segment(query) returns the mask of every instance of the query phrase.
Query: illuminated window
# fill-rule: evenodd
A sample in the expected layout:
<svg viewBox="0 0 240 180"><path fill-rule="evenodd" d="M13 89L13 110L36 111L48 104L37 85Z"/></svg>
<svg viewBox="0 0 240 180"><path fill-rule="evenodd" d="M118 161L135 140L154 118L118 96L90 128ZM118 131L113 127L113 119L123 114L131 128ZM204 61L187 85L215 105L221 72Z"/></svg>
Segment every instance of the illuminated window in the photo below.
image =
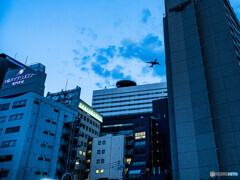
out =
<svg viewBox="0 0 240 180"><path fill-rule="evenodd" d="M82 151L80 149L79 154L82 155Z"/></svg>
<svg viewBox="0 0 240 180"><path fill-rule="evenodd" d="M83 156L87 155L85 154L87 153L83 152Z"/></svg>
<svg viewBox="0 0 240 180"><path fill-rule="evenodd" d="M79 165L79 163L80 162L76 161L76 165Z"/></svg>
<svg viewBox="0 0 240 180"><path fill-rule="evenodd" d="M131 158L127 158L127 164L130 164L131 162Z"/></svg>
<svg viewBox="0 0 240 180"><path fill-rule="evenodd" d="M101 169L100 172L103 173L104 171L104 169Z"/></svg>
<svg viewBox="0 0 240 180"><path fill-rule="evenodd" d="M96 171L97 175L99 173L99 169L97 169Z"/></svg>
<svg viewBox="0 0 240 180"><path fill-rule="evenodd" d="M145 131L141 132L135 133L135 139L142 139L146 138L145 133Z"/></svg>

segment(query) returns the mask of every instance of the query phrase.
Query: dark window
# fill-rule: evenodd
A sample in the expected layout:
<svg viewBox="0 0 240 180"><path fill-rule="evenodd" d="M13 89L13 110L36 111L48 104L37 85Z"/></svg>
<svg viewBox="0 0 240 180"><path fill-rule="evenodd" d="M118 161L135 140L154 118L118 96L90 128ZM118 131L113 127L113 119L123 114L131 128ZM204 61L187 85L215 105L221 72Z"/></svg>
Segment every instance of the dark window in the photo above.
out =
<svg viewBox="0 0 240 180"><path fill-rule="evenodd" d="M101 145L101 141L98 141L98 145Z"/></svg>
<svg viewBox="0 0 240 180"><path fill-rule="evenodd" d="M90 124L92 124L92 120L90 120Z"/></svg>
<svg viewBox="0 0 240 180"><path fill-rule="evenodd" d="M10 115L9 117L9 121L11 121L23 119L23 113L19 114Z"/></svg>
<svg viewBox="0 0 240 180"><path fill-rule="evenodd" d="M89 131L90 133L92 129L89 127Z"/></svg>
<svg viewBox="0 0 240 180"><path fill-rule="evenodd" d="M0 129L0 136L2 134L3 130L4 129Z"/></svg>
<svg viewBox="0 0 240 180"><path fill-rule="evenodd" d="M55 112L59 112L59 110L58 109L54 109Z"/></svg>
<svg viewBox="0 0 240 180"><path fill-rule="evenodd" d="M97 159L96 163L99 164L100 164L100 159Z"/></svg>
<svg viewBox="0 0 240 180"><path fill-rule="evenodd" d="M46 144L41 144L41 147L46 147Z"/></svg>
<svg viewBox="0 0 240 180"><path fill-rule="evenodd" d="M86 126L86 130L88 130L88 126Z"/></svg>
<svg viewBox="0 0 240 180"><path fill-rule="evenodd" d="M50 133L51 137L52 136L56 135L54 133Z"/></svg>
<svg viewBox="0 0 240 180"><path fill-rule="evenodd" d="M34 100L34 103L38 105L40 103L38 101Z"/></svg>
<svg viewBox="0 0 240 180"><path fill-rule="evenodd" d="M0 116L0 123L3 122L7 121L6 120L6 116L2 116L1 118Z"/></svg>
<svg viewBox="0 0 240 180"><path fill-rule="evenodd" d="M100 150L97 150L97 154L100 154Z"/></svg>
<svg viewBox="0 0 240 180"><path fill-rule="evenodd" d="M86 143L84 143L84 147L86 147Z"/></svg>
<svg viewBox="0 0 240 180"><path fill-rule="evenodd" d="M50 159L49 158L45 158L45 161L50 161Z"/></svg>
<svg viewBox="0 0 240 180"><path fill-rule="evenodd" d="M105 150L102 150L102 154L105 154Z"/></svg>
<svg viewBox="0 0 240 180"><path fill-rule="evenodd" d="M14 155L3 155L5 156L0 156L0 162L11 161L13 156Z"/></svg>
<svg viewBox="0 0 240 180"><path fill-rule="evenodd" d="M106 143L106 141L104 139L102 143L104 146Z"/></svg>
<svg viewBox="0 0 240 180"><path fill-rule="evenodd" d="M42 175L47 175L49 173L45 172L42 172Z"/></svg>
<svg viewBox="0 0 240 180"><path fill-rule="evenodd" d="M45 134L48 134L48 132L46 131L42 132Z"/></svg>
<svg viewBox="0 0 240 180"><path fill-rule="evenodd" d="M19 132L20 128L20 126L17 126L13 127L7 128L6 127L5 134L12 133Z"/></svg>
<svg viewBox="0 0 240 180"><path fill-rule="evenodd" d="M89 124L89 119L87 117L87 121Z"/></svg>
<svg viewBox="0 0 240 180"><path fill-rule="evenodd" d="M50 123L51 122L50 119L46 119L46 122Z"/></svg>
<svg viewBox="0 0 240 180"><path fill-rule="evenodd" d="M8 177L9 169L2 168L0 171L0 178L4 178Z"/></svg>
<svg viewBox="0 0 240 180"><path fill-rule="evenodd" d="M38 157L38 161L39 160L43 161L43 157Z"/></svg>
<svg viewBox="0 0 240 180"><path fill-rule="evenodd" d="M52 120L52 124L56 125L57 123L53 121Z"/></svg>
<svg viewBox="0 0 240 180"><path fill-rule="evenodd" d="M92 133L94 133L94 129L92 129Z"/></svg>
<svg viewBox="0 0 240 180"><path fill-rule="evenodd" d="M40 175L42 173L38 171L37 172L36 170L35 175Z"/></svg>
<svg viewBox="0 0 240 180"><path fill-rule="evenodd" d="M26 106L27 100L23 100L21 101L17 101L13 103L13 107L11 108L17 108Z"/></svg>
<svg viewBox="0 0 240 180"><path fill-rule="evenodd" d="M105 163L104 162L104 159L101 159L101 164Z"/></svg>
<svg viewBox="0 0 240 180"><path fill-rule="evenodd" d="M46 146L50 149L52 149L54 147L51 145Z"/></svg>
<svg viewBox="0 0 240 180"><path fill-rule="evenodd" d="M10 141L3 141L1 144L1 148L10 147L16 146L16 140L12 140Z"/></svg>
<svg viewBox="0 0 240 180"><path fill-rule="evenodd" d="M7 104L0 104L0 111L8 110L10 105L10 103L5 103Z"/></svg>

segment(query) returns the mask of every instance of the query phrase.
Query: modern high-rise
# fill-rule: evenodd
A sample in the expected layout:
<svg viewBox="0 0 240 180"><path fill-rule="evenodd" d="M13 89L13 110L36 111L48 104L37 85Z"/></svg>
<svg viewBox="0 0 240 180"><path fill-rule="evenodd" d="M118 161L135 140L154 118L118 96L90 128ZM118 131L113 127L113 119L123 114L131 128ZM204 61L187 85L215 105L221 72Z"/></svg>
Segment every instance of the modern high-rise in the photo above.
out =
<svg viewBox="0 0 240 180"><path fill-rule="evenodd" d="M93 96L92 105L94 109L95 109L103 115L102 133L113 133L113 134L122 132L122 134L132 134L133 126L133 122L132 124L133 119L138 118L142 116L151 116L153 108L152 107L152 101L155 100L167 97L167 92L166 83L160 83L141 85L137 85L132 81L124 80L117 82L117 88L98 90L93 91Z"/></svg>
<svg viewBox="0 0 240 180"><path fill-rule="evenodd" d="M169 100L169 108L170 130L172 162L173 179L205 179L210 178L210 172L240 172L240 75L240 24L230 4L229 0L165 0L164 34L165 38L165 49L166 61L167 81Z"/></svg>

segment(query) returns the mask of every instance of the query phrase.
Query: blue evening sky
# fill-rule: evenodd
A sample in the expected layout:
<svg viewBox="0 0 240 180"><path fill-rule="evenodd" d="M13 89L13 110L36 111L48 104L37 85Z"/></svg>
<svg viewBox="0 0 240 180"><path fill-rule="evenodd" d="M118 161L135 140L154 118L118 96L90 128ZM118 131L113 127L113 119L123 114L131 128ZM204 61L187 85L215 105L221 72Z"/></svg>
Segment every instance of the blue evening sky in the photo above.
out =
<svg viewBox="0 0 240 180"><path fill-rule="evenodd" d="M47 79L45 92L55 92L63 90L68 78L68 84L67 89L75 88L78 84L82 89L81 96L83 100L90 104L92 96L92 91L98 89L115 87L115 83L119 80L124 79L130 79L135 81L139 84L153 83L166 81L165 70L163 28L162 20L164 12L164 0L0 0L0 53L5 53L24 63L27 56L28 56L27 64L39 62L46 66ZM149 68L144 62L153 60L157 57L162 65L154 68ZM239 19L240 17L240 4L239 0L230 0Z"/></svg>

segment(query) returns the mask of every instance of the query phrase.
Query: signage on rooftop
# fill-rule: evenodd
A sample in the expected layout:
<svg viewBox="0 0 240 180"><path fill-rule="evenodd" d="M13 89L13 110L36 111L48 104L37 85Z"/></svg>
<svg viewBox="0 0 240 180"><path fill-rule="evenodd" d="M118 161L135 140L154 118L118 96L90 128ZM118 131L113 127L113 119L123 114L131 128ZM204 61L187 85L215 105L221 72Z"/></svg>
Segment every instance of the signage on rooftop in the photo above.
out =
<svg viewBox="0 0 240 180"><path fill-rule="evenodd" d="M98 120L102 123L103 122L103 118L101 114L95 110L86 103L84 101L80 100L79 103L79 108L87 113L93 117Z"/></svg>
<svg viewBox="0 0 240 180"><path fill-rule="evenodd" d="M16 73L16 77L12 78L9 78L4 80L4 84L12 83L12 85L23 84L25 79L30 79L35 75L34 73L30 73L28 74L22 75L26 69L27 68L22 68L24 69L19 70L17 74Z"/></svg>

